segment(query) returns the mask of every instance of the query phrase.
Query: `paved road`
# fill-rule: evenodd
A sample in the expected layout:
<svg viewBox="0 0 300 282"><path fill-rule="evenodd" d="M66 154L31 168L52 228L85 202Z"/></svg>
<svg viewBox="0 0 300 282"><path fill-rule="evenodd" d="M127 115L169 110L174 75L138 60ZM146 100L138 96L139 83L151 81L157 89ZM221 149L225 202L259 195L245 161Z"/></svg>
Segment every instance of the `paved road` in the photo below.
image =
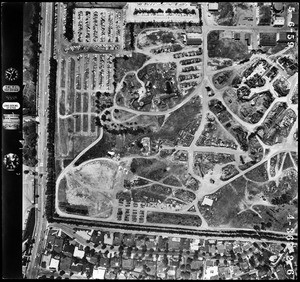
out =
<svg viewBox="0 0 300 282"><path fill-rule="evenodd" d="M46 175L47 153L46 147L47 145L47 116L46 112L48 109L48 96L49 74L50 67L49 64L49 60L51 56L51 43L52 29L53 3L41 3L41 16L43 19L41 23L40 43L42 52L40 56L38 86L38 112L39 120L38 133L39 137L38 144L38 169L41 177L38 177L38 187L37 191L39 196L36 211L36 217L34 235L36 244L33 245L31 260L28 266L26 278L36 278L38 267L40 262L44 232L46 228L47 224L46 218L44 216L44 210L46 182Z"/></svg>

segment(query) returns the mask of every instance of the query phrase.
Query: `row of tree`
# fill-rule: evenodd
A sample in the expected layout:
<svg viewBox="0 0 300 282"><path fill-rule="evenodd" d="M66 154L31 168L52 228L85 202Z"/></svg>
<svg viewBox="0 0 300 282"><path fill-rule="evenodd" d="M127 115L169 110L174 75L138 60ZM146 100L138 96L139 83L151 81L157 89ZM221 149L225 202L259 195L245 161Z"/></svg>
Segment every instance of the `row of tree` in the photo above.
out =
<svg viewBox="0 0 300 282"><path fill-rule="evenodd" d="M73 18L75 6L75 2L66 2L67 6L66 11L65 31L64 35L68 41L71 41L73 38Z"/></svg>
<svg viewBox="0 0 300 282"><path fill-rule="evenodd" d="M55 113L56 97L56 86L57 66L57 62L52 56L50 59L50 69L49 90L48 121L47 134L48 132L47 139L47 150L48 154L47 165L47 169L48 175L47 173L46 196L46 208L45 206L46 213L46 217L49 222L53 222L53 216L55 209L55 185L56 181L55 164L55 125L56 117Z"/></svg>
<svg viewBox="0 0 300 282"><path fill-rule="evenodd" d="M31 32L30 41L32 42L33 46L32 45L33 56L30 60L31 65L33 65L35 70L33 77L33 81L35 86L37 82L37 81L39 65L39 55L41 52L40 48L41 46L39 42L39 28L42 18L40 14L41 12L41 7L40 2L34 2L33 7L34 5L34 11L33 18L32 22L30 26Z"/></svg>

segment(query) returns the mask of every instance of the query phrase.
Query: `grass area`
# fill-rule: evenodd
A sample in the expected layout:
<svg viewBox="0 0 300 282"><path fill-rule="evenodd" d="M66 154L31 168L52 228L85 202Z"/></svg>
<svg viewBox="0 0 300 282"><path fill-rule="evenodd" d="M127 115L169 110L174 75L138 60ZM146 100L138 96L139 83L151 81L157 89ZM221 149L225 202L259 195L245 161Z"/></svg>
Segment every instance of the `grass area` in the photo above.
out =
<svg viewBox="0 0 300 282"><path fill-rule="evenodd" d="M200 217L195 215L177 214L179 213L173 214L174 213L156 212L148 212L147 215L147 222L150 223L163 224L167 224L189 226L201 226L202 222Z"/></svg>
<svg viewBox="0 0 300 282"><path fill-rule="evenodd" d="M233 77L234 71L230 70L228 71L224 71L216 73L212 78L213 83L216 88L219 89L223 88L228 85L230 85L230 83Z"/></svg>
<svg viewBox="0 0 300 282"><path fill-rule="evenodd" d="M62 89L61 94L59 97L59 111L60 115L65 115L66 111L65 106L65 91L63 90Z"/></svg>
<svg viewBox="0 0 300 282"><path fill-rule="evenodd" d="M194 193L193 192L182 189L177 189L179 190L176 190L174 194L176 198L177 198L185 203L193 202L194 201L196 197Z"/></svg>
<svg viewBox="0 0 300 282"><path fill-rule="evenodd" d="M213 200L213 204L210 208L206 205L202 205L202 202L198 202L198 206L200 211L210 226L217 226L229 224L236 216L239 211L239 201L243 198L243 194L237 194L229 183L221 188L216 192L210 195L209 198Z"/></svg>
<svg viewBox="0 0 300 282"><path fill-rule="evenodd" d="M75 163L75 167L86 161L96 158L107 157L107 152L111 150L116 145L116 141L113 135L105 131L104 130L102 139L95 145L78 159Z"/></svg>
<svg viewBox="0 0 300 282"><path fill-rule="evenodd" d="M181 182L173 175L171 175L169 176L163 180L163 183L169 185L173 186L178 187L182 186Z"/></svg>
<svg viewBox="0 0 300 282"><path fill-rule="evenodd" d="M33 167L38 163L37 158L37 152L36 148L38 135L37 132L37 124L35 121L31 120L32 121L26 122L23 126L23 134L24 138L23 155L23 163L29 167Z"/></svg>
<svg viewBox="0 0 300 282"><path fill-rule="evenodd" d="M23 234L22 242L24 242L26 240L31 238L33 234L35 223L35 208L31 208L31 209L28 216L26 226L24 231Z"/></svg>
<svg viewBox="0 0 300 282"><path fill-rule="evenodd" d="M253 169L245 174L245 177L255 182L264 182L268 181L267 163L268 162L264 162L264 163Z"/></svg>
<svg viewBox="0 0 300 282"><path fill-rule="evenodd" d="M122 57L117 57L113 60L115 60L115 70L116 82L120 82L121 80L127 72L131 71L135 71L142 67L145 62L149 59L149 57L141 53L133 52L131 57L126 57L128 56Z"/></svg>
<svg viewBox="0 0 300 282"><path fill-rule="evenodd" d="M143 48L162 44L175 43L179 41L177 41L177 37L172 31L166 30L143 30L138 36L137 40L137 44L138 48L143 49Z"/></svg>
<svg viewBox="0 0 300 282"><path fill-rule="evenodd" d="M246 44L239 40L235 40L230 38L220 38L220 35L222 31L218 30L219 31L211 31L208 35L208 56L211 58L226 58L231 59L234 61L239 61L247 59L251 57L251 55L248 51L248 48Z"/></svg>
<svg viewBox="0 0 300 282"><path fill-rule="evenodd" d="M153 134L155 137L165 141L169 141L174 144L178 143L180 136L180 132L183 131L189 126L191 127L199 121L201 113L201 100L199 96L196 96L191 99L181 107L171 113L159 131L159 132Z"/></svg>

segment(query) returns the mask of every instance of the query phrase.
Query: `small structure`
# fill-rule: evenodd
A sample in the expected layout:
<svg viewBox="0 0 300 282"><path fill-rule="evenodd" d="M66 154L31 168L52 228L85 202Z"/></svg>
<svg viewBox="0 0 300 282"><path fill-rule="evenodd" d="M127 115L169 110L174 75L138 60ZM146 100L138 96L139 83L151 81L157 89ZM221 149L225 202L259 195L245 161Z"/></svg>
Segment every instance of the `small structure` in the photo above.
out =
<svg viewBox="0 0 300 282"><path fill-rule="evenodd" d="M285 20L285 18L283 17L275 17L275 22L274 20L273 26L281 27L284 26Z"/></svg>
<svg viewBox="0 0 300 282"><path fill-rule="evenodd" d="M202 203L202 205L205 205L212 206L213 202L213 200L208 198L209 197L204 197L204 199Z"/></svg>
<svg viewBox="0 0 300 282"><path fill-rule="evenodd" d="M212 2L214 3L209 3L208 6L208 10L214 12L214 11L218 11L218 3L216 2Z"/></svg>

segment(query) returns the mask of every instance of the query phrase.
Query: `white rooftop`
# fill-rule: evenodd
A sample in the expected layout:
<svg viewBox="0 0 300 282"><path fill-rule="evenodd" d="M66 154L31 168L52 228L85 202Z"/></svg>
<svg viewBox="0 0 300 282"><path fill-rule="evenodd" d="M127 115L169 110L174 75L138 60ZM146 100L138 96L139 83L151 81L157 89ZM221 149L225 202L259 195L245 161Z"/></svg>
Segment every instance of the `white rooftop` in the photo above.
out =
<svg viewBox="0 0 300 282"><path fill-rule="evenodd" d="M212 206L213 202L213 200L208 198L209 197L205 197L202 203L202 205L205 205Z"/></svg>
<svg viewBox="0 0 300 282"><path fill-rule="evenodd" d="M84 257L85 252L83 250L79 250L77 245L74 250L73 256L75 257L82 258Z"/></svg>
<svg viewBox="0 0 300 282"><path fill-rule="evenodd" d="M50 262L49 269L56 269L54 270L58 271L58 268L60 260L52 258Z"/></svg>
<svg viewBox="0 0 300 282"><path fill-rule="evenodd" d="M104 278L105 273L106 269L106 268L99 267L99 268L93 270L93 279L99 279L103 280Z"/></svg>

